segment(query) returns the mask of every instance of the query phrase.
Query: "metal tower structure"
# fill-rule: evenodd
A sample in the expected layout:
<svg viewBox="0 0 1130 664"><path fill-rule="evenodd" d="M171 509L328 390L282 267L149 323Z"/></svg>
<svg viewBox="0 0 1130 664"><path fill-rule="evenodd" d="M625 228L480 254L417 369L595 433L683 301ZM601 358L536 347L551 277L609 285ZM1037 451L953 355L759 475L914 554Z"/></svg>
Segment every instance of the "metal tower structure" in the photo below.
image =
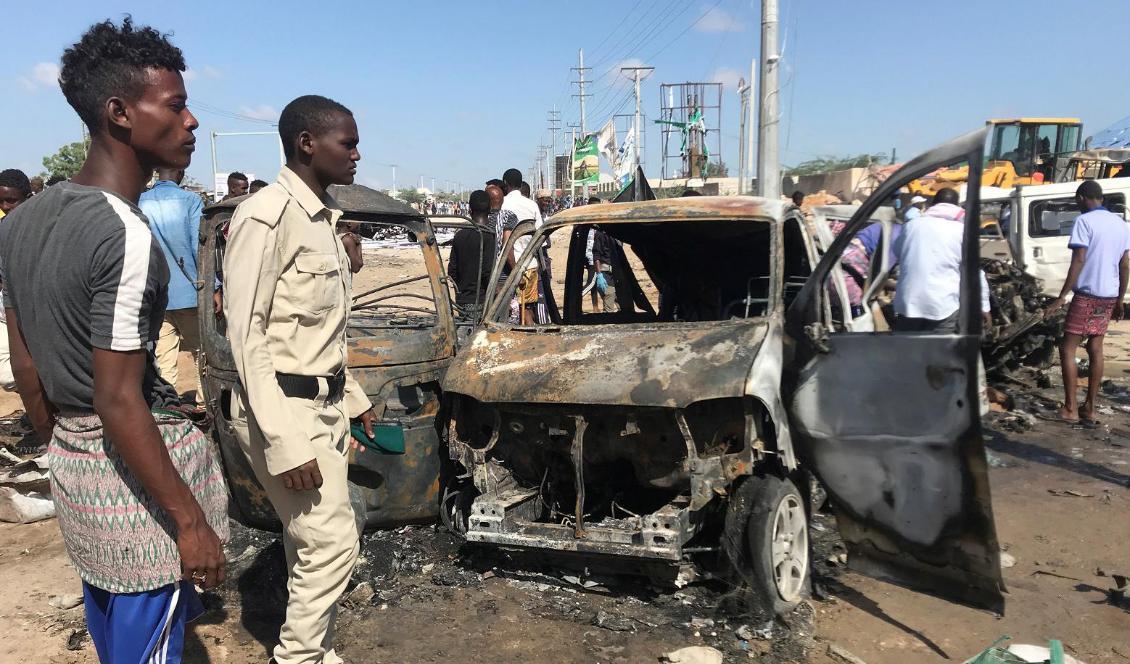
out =
<svg viewBox="0 0 1130 664"><path fill-rule="evenodd" d="M709 163L718 166L722 163L721 147L722 97L723 84L712 82L687 82L675 84L661 84L660 89L660 118L656 122L661 126L662 160L662 175L663 179L676 178L703 178L708 171Z"/></svg>

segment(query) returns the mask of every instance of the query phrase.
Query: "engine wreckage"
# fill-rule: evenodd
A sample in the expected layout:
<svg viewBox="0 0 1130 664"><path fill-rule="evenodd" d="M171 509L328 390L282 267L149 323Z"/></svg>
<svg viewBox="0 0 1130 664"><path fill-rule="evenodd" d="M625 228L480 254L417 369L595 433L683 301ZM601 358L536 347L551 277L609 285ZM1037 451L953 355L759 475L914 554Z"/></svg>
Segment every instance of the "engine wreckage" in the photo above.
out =
<svg viewBox="0 0 1130 664"><path fill-rule="evenodd" d="M1064 309L1047 316L1044 311L1053 298L1041 292L1043 287L1039 280L1010 263L997 259L983 259L982 264L991 293L993 327L985 333L982 349L982 355L989 380L1023 384L1032 380L1040 387L1048 387L1047 370L1052 366L1057 354L1057 343L1063 334L1065 319Z"/></svg>

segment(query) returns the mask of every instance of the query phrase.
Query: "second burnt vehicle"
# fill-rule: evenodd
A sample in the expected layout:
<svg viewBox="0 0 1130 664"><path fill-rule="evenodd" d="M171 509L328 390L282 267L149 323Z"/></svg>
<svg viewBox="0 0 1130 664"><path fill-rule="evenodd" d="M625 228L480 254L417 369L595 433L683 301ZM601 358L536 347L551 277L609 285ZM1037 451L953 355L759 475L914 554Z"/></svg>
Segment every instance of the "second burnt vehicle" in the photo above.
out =
<svg viewBox="0 0 1130 664"><path fill-rule="evenodd" d="M747 197L699 197L589 206L558 213L537 230L527 223L514 232L504 254L522 237L530 238L516 265L552 269L556 275L543 284L546 320L530 325L513 324L511 298L524 271L510 273L496 297L487 299L483 323L452 363L440 383L448 403L447 446L461 473L448 491L444 514L474 544L528 551L582 565L602 563L679 582L707 573L737 579L764 606L783 611L804 597L810 587L809 473L826 489L856 570L973 605L1003 612L1003 588L978 409L977 364L980 329L976 224L965 231L960 334L879 332L877 290L863 285L869 299L857 307L846 307L841 259L880 205L909 182L941 167L966 165L979 180L985 136L982 129L906 163L859 208L833 242L787 202ZM583 294L585 252L592 228L614 239L611 271L616 312L606 313ZM888 264L872 265L868 280L887 279ZM979 204L975 189L965 205L973 220Z"/></svg>
<svg viewBox="0 0 1130 664"><path fill-rule="evenodd" d="M458 228L476 228L469 220L459 217L427 218L403 202L361 185L333 186L331 192L344 212L340 222L366 239L366 253L381 251L379 260L370 260L353 279L353 308L348 327L348 365L372 402L379 421L377 433L403 441L404 454L384 454L371 450L358 454L350 449L349 489L358 520L366 528L391 527L406 523L433 521L437 518L443 454L436 419L441 407L439 379L455 354L459 339L466 337L478 314L455 307L441 251L443 236ZM201 331L204 401L213 424L211 433L218 446L230 490L230 512L234 519L250 527L279 531L279 520L239 446L230 423L230 393L238 378L222 318L213 314L212 301L224 249L224 230L242 196L208 206L201 227L202 244L198 259L202 288L199 299ZM316 278L339 278L335 261L310 262L303 268L316 271Z"/></svg>

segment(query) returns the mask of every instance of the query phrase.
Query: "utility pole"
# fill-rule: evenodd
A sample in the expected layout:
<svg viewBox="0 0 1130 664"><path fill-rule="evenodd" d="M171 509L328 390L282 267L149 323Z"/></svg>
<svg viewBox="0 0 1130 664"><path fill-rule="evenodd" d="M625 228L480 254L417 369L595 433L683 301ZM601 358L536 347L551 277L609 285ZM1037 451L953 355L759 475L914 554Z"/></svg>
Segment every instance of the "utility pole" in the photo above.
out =
<svg viewBox="0 0 1130 664"><path fill-rule="evenodd" d="M398 165L394 164L387 164L387 166L391 167L392 171L392 187L391 192L395 194L396 190L396 170Z"/></svg>
<svg viewBox="0 0 1130 664"><path fill-rule="evenodd" d="M546 172L546 166L548 162L547 156L550 146L542 144L538 146L539 148L539 167L538 169L539 189L548 189L548 175Z"/></svg>
<svg viewBox="0 0 1130 664"><path fill-rule="evenodd" d="M631 71L634 79L635 111L633 128L634 136L633 146L634 162L637 170L640 166L640 152L641 134L640 111L641 98L640 91L641 72L651 73L655 67L621 67L621 73ZM642 200L641 184L633 171L632 179L635 192L635 200Z"/></svg>
<svg viewBox="0 0 1130 664"><path fill-rule="evenodd" d="M742 81L739 85L739 93L741 110L740 114L739 151L739 194L749 195L753 193L752 183L755 154L754 149L755 143L754 139L756 122L756 92L757 60L752 60L750 70L750 78L748 82Z"/></svg>
<svg viewBox="0 0 1130 664"><path fill-rule="evenodd" d="M570 191L570 197L575 197L575 187L573 167L574 155L577 131L579 124L570 122L569 126L571 133L568 154L567 170L569 179Z"/></svg>
<svg viewBox="0 0 1130 664"><path fill-rule="evenodd" d="M550 153L551 164L549 170L548 187L554 194L559 183L556 182L556 134L560 127L560 112L556 110L556 104L549 113L548 118L549 129L551 138Z"/></svg>
<svg viewBox="0 0 1130 664"><path fill-rule="evenodd" d="M591 70L591 68L586 68L584 64L583 49L579 49L579 66L570 70L578 72L579 80L572 83L579 85L579 93L571 96L579 98L580 122L580 132L583 137L586 133L585 99L592 94L585 94L585 72Z"/></svg>
<svg viewBox="0 0 1130 664"><path fill-rule="evenodd" d="M781 189L778 135L779 135L779 90L778 81L780 56L778 52L778 0L762 0L762 11L760 99L758 157L758 189L761 196L773 200L780 199Z"/></svg>

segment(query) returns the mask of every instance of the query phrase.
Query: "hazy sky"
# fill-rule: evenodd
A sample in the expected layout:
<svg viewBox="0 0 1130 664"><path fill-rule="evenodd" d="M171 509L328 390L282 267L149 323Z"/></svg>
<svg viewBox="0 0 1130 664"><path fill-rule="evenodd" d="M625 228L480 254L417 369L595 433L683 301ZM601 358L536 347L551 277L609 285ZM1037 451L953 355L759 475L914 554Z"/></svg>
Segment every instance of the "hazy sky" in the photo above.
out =
<svg viewBox="0 0 1130 664"><path fill-rule="evenodd" d="M615 110L632 112L628 82L616 72L621 64L648 64L656 70L642 85L643 112L658 117L660 83L718 80L725 83L720 133L722 160L736 170L738 123L736 83L758 52L760 3L747 0L608 0L464 2L276 2L268 3L13 2L6 5L0 49L5 92L0 107L0 165L39 173L43 156L80 136L80 123L54 83L60 54L94 21L126 14L169 33L187 57L190 104L200 121L198 151L188 173L204 183L211 180L210 132L272 131L271 125L238 117L274 120L285 103L299 94L318 93L337 99L355 111L361 132L359 182L384 188L391 186L391 163L398 164L396 185L452 181L473 189L511 165L528 171L539 143L549 143L546 114L556 104L565 125L578 119L573 68L583 46L593 79L586 123L594 131ZM980 125L986 118L1019 115L1081 116L1088 136L1130 113L1130 98L1121 50L1130 4L1116 0L914 3L895 1L780 0L784 54L781 144L786 165L819 155L897 150L900 160ZM279 167L277 141L270 136L219 138L218 170L243 170L272 181ZM658 177L660 132L648 127L646 169Z"/></svg>

